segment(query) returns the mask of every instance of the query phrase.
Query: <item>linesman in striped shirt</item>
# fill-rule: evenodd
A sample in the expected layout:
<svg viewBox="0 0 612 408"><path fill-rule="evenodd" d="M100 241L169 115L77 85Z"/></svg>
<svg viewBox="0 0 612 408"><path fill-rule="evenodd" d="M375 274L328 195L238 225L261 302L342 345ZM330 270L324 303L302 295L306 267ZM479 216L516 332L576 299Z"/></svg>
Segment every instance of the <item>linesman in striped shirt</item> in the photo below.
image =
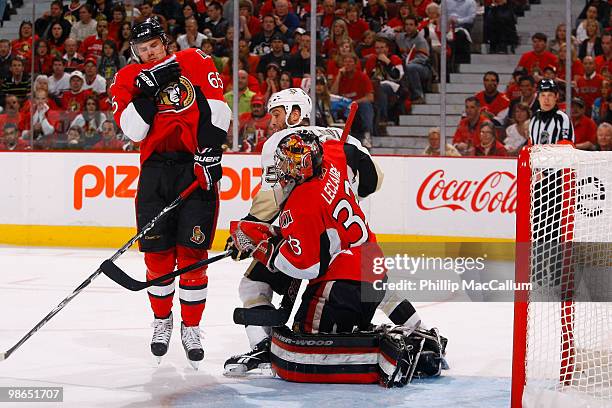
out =
<svg viewBox="0 0 612 408"><path fill-rule="evenodd" d="M555 144L563 140L575 142L575 137L572 122L566 113L558 109L557 104L559 93L559 89L557 85L553 80L547 79L543 79L538 84L538 99L540 108L531 120L529 128L530 144Z"/></svg>
<svg viewBox="0 0 612 408"><path fill-rule="evenodd" d="M563 174L563 169L542 169L536 180L533 189L534 193L532 205L533 211L533 225L538 227L534 229L532 245L532 268L536 271L531 282L551 290L542 292L544 298L538 300L547 301L554 301L561 300L556 298L560 292L552 288L559 288L563 280L564 249L565 241L562 228ZM529 128L530 144L556 144L564 141L574 143L575 137L572 122L566 113L558 109L557 104L559 93L558 85L552 80L544 79L538 83L538 99L540 108L531 120ZM556 294L555 299L547 298L551 294Z"/></svg>

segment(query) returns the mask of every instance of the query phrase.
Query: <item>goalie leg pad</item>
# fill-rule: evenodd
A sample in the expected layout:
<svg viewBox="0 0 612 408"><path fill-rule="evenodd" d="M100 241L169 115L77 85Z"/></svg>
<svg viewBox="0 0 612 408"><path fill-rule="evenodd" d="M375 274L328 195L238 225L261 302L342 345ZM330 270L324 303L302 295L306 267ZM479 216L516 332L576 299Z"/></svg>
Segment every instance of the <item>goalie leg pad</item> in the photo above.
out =
<svg viewBox="0 0 612 408"><path fill-rule="evenodd" d="M381 334L379 360L380 372L380 385L387 388L398 387L402 387L410 383L412 379L422 351L425 339L407 335L402 327L398 330L393 330L385 331Z"/></svg>
<svg viewBox="0 0 612 408"><path fill-rule="evenodd" d="M371 332L365 332L346 334L302 334L293 332L286 327L273 328L271 350L271 359L273 368L280 377L288 381L304 383L377 383L379 379L378 357L379 345L379 334Z"/></svg>

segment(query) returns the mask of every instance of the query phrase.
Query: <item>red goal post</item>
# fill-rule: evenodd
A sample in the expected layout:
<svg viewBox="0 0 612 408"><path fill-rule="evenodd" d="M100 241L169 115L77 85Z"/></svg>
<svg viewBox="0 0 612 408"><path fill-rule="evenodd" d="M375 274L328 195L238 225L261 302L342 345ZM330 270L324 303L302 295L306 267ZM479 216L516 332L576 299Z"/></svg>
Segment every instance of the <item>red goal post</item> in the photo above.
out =
<svg viewBox="0 0 612 408"><path fill-rule="evenodd" d="M584 152L567 145L541 145L524 148L518 159L518 196L516 220L516 283L531 283L531 290L515 292L511 407L612 407L612 226L612 152Z"/></svg>

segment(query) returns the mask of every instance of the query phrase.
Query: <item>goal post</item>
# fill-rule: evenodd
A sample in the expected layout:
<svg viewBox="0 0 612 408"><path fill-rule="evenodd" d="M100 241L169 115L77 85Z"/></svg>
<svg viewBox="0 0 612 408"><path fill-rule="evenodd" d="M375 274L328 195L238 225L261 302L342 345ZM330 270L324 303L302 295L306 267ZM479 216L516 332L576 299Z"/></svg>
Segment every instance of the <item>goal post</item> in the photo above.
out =
<svg viewBox="0 0 612 408"><path fill-rule="evenodd" d="M524 407L555 408L570 407L612 407L612 195L612 152L584 152L567 145L540 145L524 148L519 156L517 176L516 260L515 283L530 283L529 290L515 292L511 407L515 408Z"/></svg>

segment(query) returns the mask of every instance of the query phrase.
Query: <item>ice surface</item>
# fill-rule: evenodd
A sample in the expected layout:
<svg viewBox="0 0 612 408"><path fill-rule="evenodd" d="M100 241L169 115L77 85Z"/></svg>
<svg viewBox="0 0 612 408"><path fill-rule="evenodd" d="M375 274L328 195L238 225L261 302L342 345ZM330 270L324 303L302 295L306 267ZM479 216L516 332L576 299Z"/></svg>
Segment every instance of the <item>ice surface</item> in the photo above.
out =
<svg viewBox="0 0 612 408"><path fill-rule="evenodd" d="M232 311L239 304L237 285L249 261L224 260L210 266L208 299L202 327L204 332L205 359L196 373L188 364L181 345L177 318L170 349L158 368L149 351L152 317L145 292L130 292L118 286L102 275L7 360L0 363L0 386L64 386L64 402L56 405L63 407L287 407L386 407L397 406L434 408L493 407L509 407L512 337L512 305L508 303L465 303L453 302L416 304L418 311L428 325L439 327L442 334L449 338L447 354L451 368L439 379L417 381L405 388L388 390L372 385L295 384L276 379L234 379L221 376L223 363L230 355L248 350L248 343L242 327L232 324ZM98 267L102 260L113 254L111 250L84 250L4 247L0 251L0 352L10 347ZM141 253L127 252L117 263L139 279L145 279ZM175 317L180 315L178 299L175 299ZM35 403L35 407L55 405Z"/></svg>

